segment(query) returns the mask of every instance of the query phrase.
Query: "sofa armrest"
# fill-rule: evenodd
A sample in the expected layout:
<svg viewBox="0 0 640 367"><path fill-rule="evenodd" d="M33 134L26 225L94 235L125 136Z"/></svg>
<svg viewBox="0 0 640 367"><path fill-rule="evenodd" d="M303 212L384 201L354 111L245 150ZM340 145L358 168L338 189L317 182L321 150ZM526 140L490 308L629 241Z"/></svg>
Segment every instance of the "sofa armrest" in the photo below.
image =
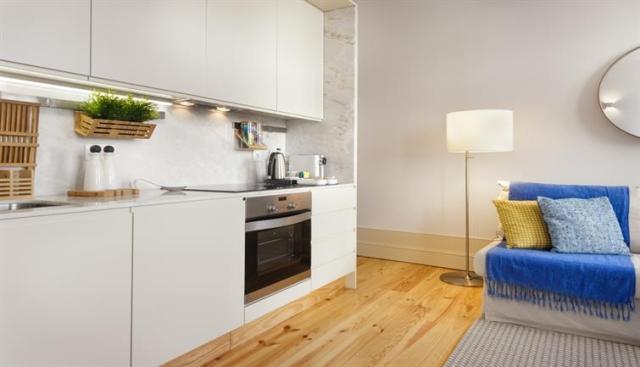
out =
<svg viewBox="0 0 640 367"><path fill-rule="evenodd" d="M474 256L473 263L475 273L479 275L484 277L486 273L486 255L489 250L494 247L498 245L502 242L502 239L497 239L487 245L476 252Z"/></svg>

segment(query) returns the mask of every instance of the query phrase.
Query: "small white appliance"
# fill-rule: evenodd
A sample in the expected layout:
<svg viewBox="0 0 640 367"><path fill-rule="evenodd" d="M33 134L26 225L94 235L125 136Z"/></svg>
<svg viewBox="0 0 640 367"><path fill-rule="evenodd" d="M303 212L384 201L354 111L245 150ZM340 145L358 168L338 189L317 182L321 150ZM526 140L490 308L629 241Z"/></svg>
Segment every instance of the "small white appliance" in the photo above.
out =
<svg viewBox="0 0 640 367"><path fill-rule="evenodd" d="M327 162L325 155L315 154L309 154L307 155L291 155L289 158L289 171L296 175L300 172L309 172L309 178L324 178L325 174L325 166Z"/></svg>
<svg viewBox="0 0 640 367"><path fill-rule="evenodd" d="M104 189L103 172L101 157L102 148L98 145L86 145L85 162L84 189L86 191L98 191Z"/></svg>
<svg viewBox="0 0 640 367"><path fill-rule="evenodd" d="M103 182L104 188L109 189L117 189L118 185L116 173L116 169L114 160L115 152L115 147L112 145L107 145L103 147L102 166Z"/></svg>

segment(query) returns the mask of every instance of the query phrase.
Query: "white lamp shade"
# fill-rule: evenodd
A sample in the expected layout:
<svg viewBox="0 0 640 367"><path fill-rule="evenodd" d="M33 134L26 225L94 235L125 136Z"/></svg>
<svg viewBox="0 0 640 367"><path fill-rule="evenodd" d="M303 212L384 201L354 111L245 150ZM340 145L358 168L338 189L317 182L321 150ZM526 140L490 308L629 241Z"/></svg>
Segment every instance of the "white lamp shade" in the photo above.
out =
<svg viewBox="0 0 640 367"><path fill-rule="evenodd" d="M471 110L448 113L446 117L447 133L447 148L449 152L461 153L466 152L504 152L513 150L513 112L509 110L485 109L480 110Z"/></svg>

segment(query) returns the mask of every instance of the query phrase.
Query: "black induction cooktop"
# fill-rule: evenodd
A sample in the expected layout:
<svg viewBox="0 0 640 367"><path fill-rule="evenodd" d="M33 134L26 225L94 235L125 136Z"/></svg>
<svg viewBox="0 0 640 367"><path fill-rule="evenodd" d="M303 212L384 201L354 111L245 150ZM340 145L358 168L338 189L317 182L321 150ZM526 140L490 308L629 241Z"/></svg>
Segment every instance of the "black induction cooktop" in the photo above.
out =
<svg viewBox="0 0 640 367"><path fill-rule="evenodd" d="M235 193L250 192L271 190L291 188L297 187L296 181L284 180L274 180L263 183L239 184L206 185L194 186L187 186L184 191L218 192L229 193Z"/></svg>

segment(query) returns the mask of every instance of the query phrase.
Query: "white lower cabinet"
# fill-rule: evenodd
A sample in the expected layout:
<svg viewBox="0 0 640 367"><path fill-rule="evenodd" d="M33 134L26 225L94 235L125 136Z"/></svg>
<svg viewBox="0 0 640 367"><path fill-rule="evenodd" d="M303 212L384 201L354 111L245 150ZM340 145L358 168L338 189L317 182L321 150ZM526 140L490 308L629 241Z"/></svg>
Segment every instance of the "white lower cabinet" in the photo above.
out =
<svg viewBox="0 0 640 367"><path fill-rule="evenodd" d="M356 245L357 241L356 230L357 224L356 191L355 186L341 186L330 188L325 188L312 191L312 283L312 290L317 289L343 276L356 273Z"/></svg>
<svg viewBox="0 0 640 367"><path fill-rule="evenodd" d="M126 366L143 367L160 365L307 294L311 291L343 276L356 274L356 223L355 186L312 189L312 281L306 280L249 306L244 307L244 247L245 203L242 198L196 201L30 218L0 220L0 366Z"/></svg>
<svg viewBox="0 0 640 367"><path fill-rule="evenodd" d="M0 366L128 366L130 359L131 253L131 217L129 208L103 211L5 220L0 220Z"/></svg>
<svg viewBox="0 0 640 367"><path fill-rule="evenodd" d="M134 217L132 345L132 365L136 367L156 366L183 354L243 324L244 308L244 204L243 198L232 198L133 208Z"/></svg>

